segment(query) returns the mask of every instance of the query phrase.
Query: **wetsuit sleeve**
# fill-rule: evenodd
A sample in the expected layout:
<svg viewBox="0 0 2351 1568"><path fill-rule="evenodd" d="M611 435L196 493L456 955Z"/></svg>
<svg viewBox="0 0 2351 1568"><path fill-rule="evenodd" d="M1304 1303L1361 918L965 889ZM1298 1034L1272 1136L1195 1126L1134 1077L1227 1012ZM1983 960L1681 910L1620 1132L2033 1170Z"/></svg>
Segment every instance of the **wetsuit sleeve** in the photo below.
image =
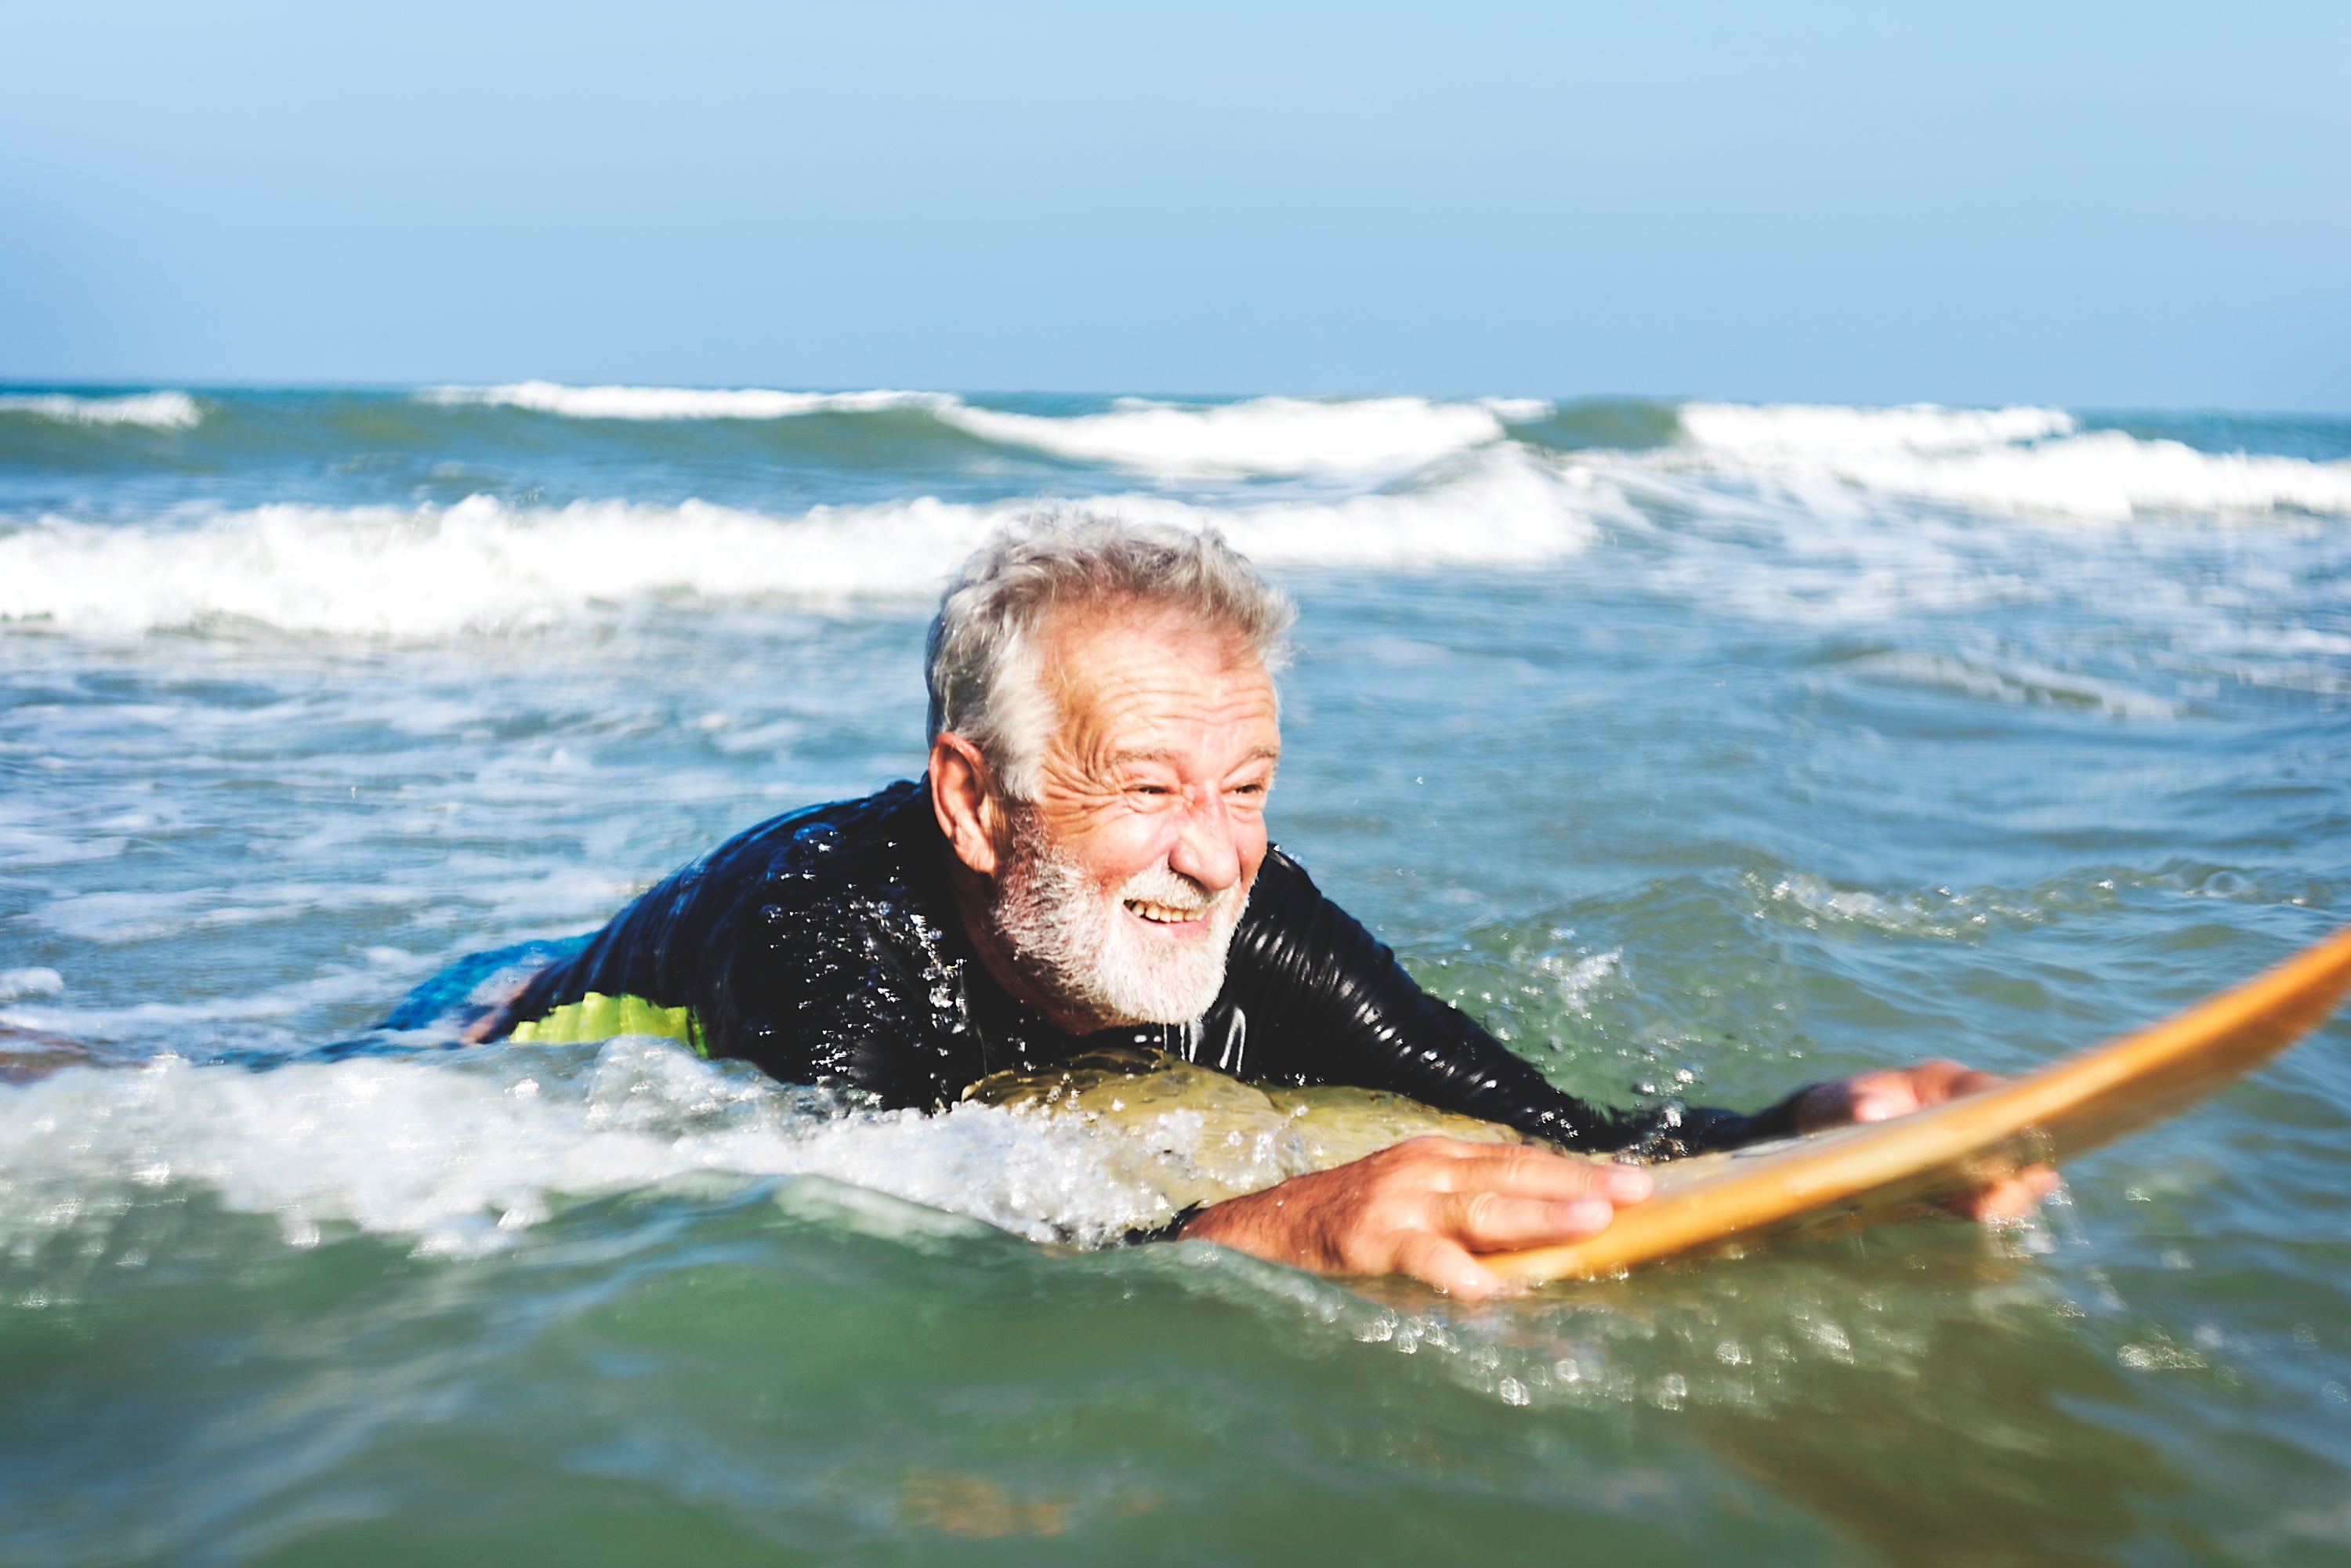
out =
<svg viewBox="0 0 2351 1568"><path fill-rule="evenodd" d="M1423 990L1370 932L1322 894L1298 862L1274 850L1261 867L1232 951L1231 996L1248 1012L1251 1076L1307 1083L1345 1083L1401 1092L1437 1108L1497 1122L1572 1149L1593 1153L1627 1150L1662 1158L1733 1145L1792 1132L1793 1098L1756 1114L1673 1106L1645 1112L1617 1112L1588 1104L1559 1090L1463 1012Z"/></svg>

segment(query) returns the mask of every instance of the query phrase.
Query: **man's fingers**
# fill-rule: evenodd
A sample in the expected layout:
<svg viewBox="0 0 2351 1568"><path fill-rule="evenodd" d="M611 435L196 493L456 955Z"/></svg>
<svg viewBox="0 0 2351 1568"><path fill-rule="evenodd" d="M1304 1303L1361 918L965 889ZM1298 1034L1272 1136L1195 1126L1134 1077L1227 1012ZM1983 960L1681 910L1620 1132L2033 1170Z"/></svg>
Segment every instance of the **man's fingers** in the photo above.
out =
<svg viewBox="0 0 2351 1568"><path fill-rule="evenodd" d="M1614 1206L1604 1198L1583 1197L1562 1201L1508 1196L1492 1192L1442 1194L1432 1201L1432 1228L1437 1232L1458 1241L1470 1252L1493 1251L1579 1240L1603 1230L1614 1220Z"/></svg>
<svg viewBox="0 0 2351 1568"><path fill-rule="evenodd" d="M1436 1288L1471 1301L1484 1301L1506 1289L1508 1282L1480 1263L1458 1244L1437 1234L1424 1231L1412 1233L1401 1241L1395 1256L1395 1269Z"/></svg>
<svg viewBox="0 0 2351 1568"><path fill-rule="evenodd" d="M1908 1071L1914 1095L1922 1109L1995 1085L2001 1081L1998 1076L1949 1061L1938 1059L1922 1063Z"/></svg>
<svg viewBox="0 0 2351 1568"><path fill-rule="evenodd" d="M1963 1213L1981 1223L1997 1223L2019 1220L2029 1215L2059 1184L2059 1173L2050 1166L2032 1166L1993 1182L1970 1195L1959 1206Z"/></svg>
<svg viewBox="0 0 2351 1568"><path fill-rule="evenodd" d="M1907 1069L1873 1072L1815 1086L1798 1102L1798 1130L1811 1132L1853 1123L1876 1123L1904 1116L1998 1084L1999 1077L1946 1060L1933 1060Z"/></svg>
<svg viewBox="0 0 2351 1568"><path fill-rule="evenodd" d="M1489 1192L1506 1197L1562 1202L1593 1197L1614 1204L1638 1202L1649 1196L1655 1184L1643 1167L1561 1155L1531 1146L1466 1145L1479 1152L1437 1172L1437 1191L1458 1193Z"/></svg>

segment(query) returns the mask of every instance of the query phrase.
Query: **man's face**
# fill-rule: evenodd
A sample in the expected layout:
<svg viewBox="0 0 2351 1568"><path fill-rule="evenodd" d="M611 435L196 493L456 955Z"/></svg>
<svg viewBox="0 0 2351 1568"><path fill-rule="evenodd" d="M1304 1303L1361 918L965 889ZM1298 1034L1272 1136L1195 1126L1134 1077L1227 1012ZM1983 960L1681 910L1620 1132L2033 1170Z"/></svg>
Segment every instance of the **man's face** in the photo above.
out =
<svg viewBox="0 0 2351 1568"><path fill-rule="evenodd" d="M1034 800L1012 810L991 915L1017 965L1057 999L1100 1028L1133 1023L1188 1021L1205 1012L1221 988L1227 948L1267 846L1264 810L1280 746L1271 677L1241 640L1161 611L1115 607L1047 626L1040 643L1041 679L1057 721L1040 756Z"/></svg>

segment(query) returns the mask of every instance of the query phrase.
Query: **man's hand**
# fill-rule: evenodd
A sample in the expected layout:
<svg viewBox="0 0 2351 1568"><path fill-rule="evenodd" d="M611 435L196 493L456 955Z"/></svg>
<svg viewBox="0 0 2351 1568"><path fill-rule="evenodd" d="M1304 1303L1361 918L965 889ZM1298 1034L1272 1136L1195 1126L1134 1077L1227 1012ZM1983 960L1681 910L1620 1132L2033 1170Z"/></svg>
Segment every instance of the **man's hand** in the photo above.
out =
<svg viewBox="0 0 2351 1568"><path fill-rule="evenodd" d="M1182 1239L1215 1241L1262 1258L1327 1274L1404 1274L1474 1301L1511 1288L1474 1255L1583 1240L1606 1228L1616 1207L1647 1198L1653 1184L1644 1169L1562 1155L1532 1145L1500 1145L1423 1136L1357 1161L1207 1207L1183 1228ZM1816 1086L1797 1103L1797 1130L1809 1133L1852 1123L1886 1121L1997 1084L1995 1076L1941 1061ZM2054 1187L2059 1177L2051 1166L2033 1166L1996 1181L1955 1206L1982 1222L2022 1218Z"/></svg>
<svg viewBox="0 0 2351 1568"><path fill-rule="evenodd" d="M1261 1258L1327 1274L1405 1274L1469 1301L1480 1301L1510 1287L1472 1254L1578 1241L1606 1228L1616 1207L1647 1197L1652 1179L1641 1168L1573 1157L1534 1146L1483 1144L1432 1136L1417 1138L1334 1169L1293 1178L1270 1189L1205 1208L1183 1228L1183 1239L1213 1240Z"/></svg>
<svg viewBox="0 0 2351 1568"><path fill-rule="evenodd" d="M1912 1068L1863 1074L1844 1081L1817 1085L1806 1092L1797 1104L1797 1131L1807 1134L1853 1123L1884 1122L1999 1084L1999 1077L1938 1059ZM1954 1204L1959 1211L1981 1222L2021 1219L2056 1186L2059 1177L2053 1167L2036 1165L1998 1180Z"/></svg>

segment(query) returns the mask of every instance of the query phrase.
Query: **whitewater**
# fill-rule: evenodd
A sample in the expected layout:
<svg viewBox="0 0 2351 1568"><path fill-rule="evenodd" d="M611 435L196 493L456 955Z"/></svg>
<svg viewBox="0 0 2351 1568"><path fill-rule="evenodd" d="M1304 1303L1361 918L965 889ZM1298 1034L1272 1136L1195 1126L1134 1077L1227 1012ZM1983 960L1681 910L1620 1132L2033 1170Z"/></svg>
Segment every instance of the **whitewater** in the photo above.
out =
<svg viewBox="0 0 2351 1568"><path fill-rule="evenodd" d="M1274 836L1421 977L1579 1095L1752 1107L1802 1082L1941 1054L2014 1071L2197 999L2351 917L2351 417L1479 396L998 395L941 389L569 385L539 381L380 390L0 388L0 1562L444 1561L459 1538L586 1561L634 1549L728 1562L1006 1552L1011 1560L1407 1561L1581 1551L1673 1563L2335 1562L2351 1546L2351 1268L2335 1232L2351 1186L2351 1028L2343 1022L2204 1110L2082 1163L2064 1203L2017 1232L1920 1223L1470 1310L1407 1286L1325 1281L1205 1248L1119 1246L1236 1159L1278 1178L1290 1155L1180 1115L1144 1134L977 1103L937 1115L873 1111L653 1040L478 1048L380 1025L402 996L469 952L590 931L634 894L756 820L920 771L923 629L946 573L995 526L1042 510L1093 510L1223 531L1300 599Z"/></svg>
<svg viewBox="0 0 2351 1568"><path fill-rule="evenodd" d="M1560 560L1610 524L1638 524L1631 500L1697 474L1780 492L1849 492L1891 503L1987 509L2046 527L2207 513L2246 523L2351 515L2351 461L2199 447L2082 423L2064 411L1828 408L1690 403L1670 411L1673 437L1628 452L1575 443L1575 411L1530 400L1261 399L1196 406L1121 397L1101 411L1052 414L982 406L948 394L556 386L429 388L414 400L435 410L513 410L585 423L889 419L909 446L967 435L998 450L998 463L1081 465L1028 487L966 482L938 493L793 506L738 494L664 500L585 491L551 505L542 484L525 499L429 476L425 495L321 497L237 506L182 501L141 518L85 515L87 507L24 505L0 541L0 617L121 632L231 619L302 631L426 636L539 626L668 593L710 600L921 598L991 527L1043 503L1080 502L1185 526L1218 528L1252 556L1280 566L1504 566ZM253 401L168 392L99 396L26 392L0 396L0 417L20 439L47 424L127 426L173 433L183 450L267 448Z"/></svg>

